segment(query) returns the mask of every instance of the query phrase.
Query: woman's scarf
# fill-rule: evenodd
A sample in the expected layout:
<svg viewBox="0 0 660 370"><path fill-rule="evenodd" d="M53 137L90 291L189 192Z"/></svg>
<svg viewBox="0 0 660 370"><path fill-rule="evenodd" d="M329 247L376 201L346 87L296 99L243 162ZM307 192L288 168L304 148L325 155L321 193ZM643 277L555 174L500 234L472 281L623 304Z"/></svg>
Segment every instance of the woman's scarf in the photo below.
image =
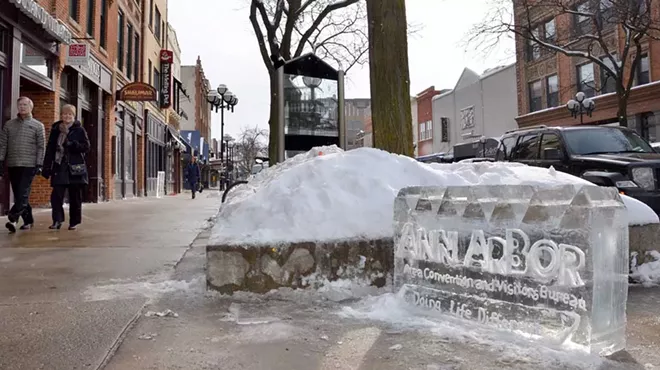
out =
<svg viewBox="0 0 660 370"><path fill-rule="evenodd" d="M65 122L61 122L58 126L59 134L57 142L57 146L56 150L55 161L57 164L61 164L61 161L64 155L65 150L63 145L66 141L67 136L69 130L73 123L67 124Z"/></svg>

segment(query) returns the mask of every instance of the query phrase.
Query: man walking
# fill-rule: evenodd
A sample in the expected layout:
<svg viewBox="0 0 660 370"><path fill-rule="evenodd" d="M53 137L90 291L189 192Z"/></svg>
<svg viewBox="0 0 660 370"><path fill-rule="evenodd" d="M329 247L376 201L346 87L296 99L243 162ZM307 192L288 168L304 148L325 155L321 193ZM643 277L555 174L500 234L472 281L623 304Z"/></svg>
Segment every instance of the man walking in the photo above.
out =
<svg viewBox="0 0 660 370"><path fill-rule="evenodd" d="M192 199L195 199L195 196L199 182L201 178L201 172L195 156L192 156L190 162L186 166L184 172L186 179L189 184L191 188L192 195Z"/></svg>
<svg viewBox="0 0 660 370"><path fill-rule="evenodd" d="M10 182L14 196L14 204L8 214L8 221L5 227L12 233L16 232L18 218L23 218L23 224L19 229L26 230L32 228L34 221L29 200L32 183L34 176L41 173L43 165L45 149L45 134L44 125L32 116L34 105L30 98L21 97L17 100L18 116L6 122L0 131L0 177L4 176L4 166L6 162Z"/></svg>

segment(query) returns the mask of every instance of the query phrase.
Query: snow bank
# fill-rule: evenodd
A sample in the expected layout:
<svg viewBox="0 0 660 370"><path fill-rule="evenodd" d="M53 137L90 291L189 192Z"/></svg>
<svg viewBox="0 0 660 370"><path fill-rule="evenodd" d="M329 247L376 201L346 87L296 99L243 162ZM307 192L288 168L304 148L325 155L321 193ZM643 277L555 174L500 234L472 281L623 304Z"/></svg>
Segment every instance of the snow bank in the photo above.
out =
<svg viewBox="0 0 660 370"><path fill-rule="evenodd" d="M637 253L633 252L631 256L631 269L630 278L641 283L643 286L648 287L656 285L660 285L660 252L654 250L646 252L648 253L646 254L654 260L649 261L637 266Z"/></svg>
<svg viewBox="0 0 660 370"><path fill-rule="evenodd" d="M555 170L528 166L516 163L488 163L423 164L411 158L371 148L362 148L345 152L335 146L315 148L259 173L246 185L231 191L228 201L222 206L210 240L213 244L252 244L359 238L370 239L392 237L393 202L399 190L407 186L511 185L524 184L528 185L591 184L584 180ZM624 195L624 201L629 210L631 225L658 223L658 217L648 206Z"/></svg>

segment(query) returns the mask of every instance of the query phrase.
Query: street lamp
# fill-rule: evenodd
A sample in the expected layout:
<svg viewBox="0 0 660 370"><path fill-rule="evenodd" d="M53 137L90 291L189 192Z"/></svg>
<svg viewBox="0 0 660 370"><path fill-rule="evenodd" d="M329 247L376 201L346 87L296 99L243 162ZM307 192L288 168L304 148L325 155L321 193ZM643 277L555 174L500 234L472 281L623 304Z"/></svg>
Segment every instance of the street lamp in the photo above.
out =
<svg viewBox="0 0 660 370"><path fill-rule="evenodd" d="M230 91L228 89L226 85L220 84L216 90L211 90L207 96L207 102L214 108L216 113L220 110L221 116L221 138L224 136L224 110L226 109L232 112L234 111L234 107L238 104L238 98ZM220 161L221 165L223 162L223 151L224 153L223 141L221 140ZM222 182L219 190L223 190Z"/></svg>
<svg viewBox="0 0 660 370"><path fill-rule="evenodd" d="M226 155L226 160L224 165L225 171L225 178L227 182L228 186L229 184L229 168L231 149L231 144L234 140L233 136L228 135L224 135L221 140L226 143L225 147L227 152Z"/></svg>
<svg viewBox="0 0 660 370"><path fill-rule="evenodd" d="M591 99L585 96L584 92L578 92L575 97L575 100L572 99L568 101L566 105L567 109L572 113L573 118L577 118L578 114L580 117L580 124L583 124L583 115L585 114L589 117L591 117L593 112L595 109L595 102Z"/></svg>

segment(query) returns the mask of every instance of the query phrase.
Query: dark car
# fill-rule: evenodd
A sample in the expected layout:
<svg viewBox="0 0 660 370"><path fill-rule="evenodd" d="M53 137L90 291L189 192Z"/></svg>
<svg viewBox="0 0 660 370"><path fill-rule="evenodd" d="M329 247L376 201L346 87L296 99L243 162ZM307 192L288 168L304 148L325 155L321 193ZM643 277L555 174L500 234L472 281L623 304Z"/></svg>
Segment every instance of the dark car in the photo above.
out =
<svg viewBox="0 0 660 370"><path fill-rule="evenodd" d="M502 136L495 160L519 162L534 166L553 167L557 170L585 179L597 185L616 187L623 193L639 200L651 207L656 213L660 213L660 154L653 149L649 143L634 131L625 127L596 126L552 127L541 126L511 131Z"/></svg>

